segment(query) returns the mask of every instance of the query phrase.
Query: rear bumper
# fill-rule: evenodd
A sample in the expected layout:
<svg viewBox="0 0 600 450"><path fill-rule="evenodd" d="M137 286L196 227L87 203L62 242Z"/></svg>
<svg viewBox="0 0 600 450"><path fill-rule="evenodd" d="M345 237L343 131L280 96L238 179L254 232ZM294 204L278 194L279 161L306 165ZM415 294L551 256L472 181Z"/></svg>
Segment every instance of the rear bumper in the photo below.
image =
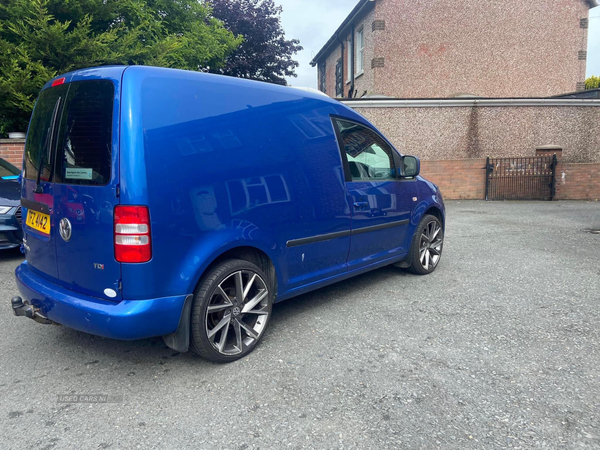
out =
<svg viewBox="0 0 600 450"><path fill-rule="evenodd" d="M23 262L15 271L17 285L23 299L38 308L42 314L52 321L83 332L114 339L131 340L167 335L177 330L186 296L181 296L143 300L123 300L119 302L112 302L81 294L61 287L33 273L29 268L27 262Z"/></svg>

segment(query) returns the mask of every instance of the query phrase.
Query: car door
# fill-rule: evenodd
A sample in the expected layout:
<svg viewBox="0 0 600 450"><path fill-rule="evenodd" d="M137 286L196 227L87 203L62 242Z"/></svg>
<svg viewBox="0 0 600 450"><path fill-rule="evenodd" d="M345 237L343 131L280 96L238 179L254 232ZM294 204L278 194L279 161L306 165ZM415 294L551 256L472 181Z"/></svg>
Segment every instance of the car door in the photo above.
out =
<svg viewBox="0 0 600 450"><path fill-rule="evenodd" d="M415 184L409 180L403 180L398 177L396 168L400 160L399 156L383 137L371 128L351 120L339 118L333 118L342 157L345 166L347 195L353 208L351 240L348 258L348 269L350 270L400 256L408 251L409 241L407 233L412 213Z"/></svg>

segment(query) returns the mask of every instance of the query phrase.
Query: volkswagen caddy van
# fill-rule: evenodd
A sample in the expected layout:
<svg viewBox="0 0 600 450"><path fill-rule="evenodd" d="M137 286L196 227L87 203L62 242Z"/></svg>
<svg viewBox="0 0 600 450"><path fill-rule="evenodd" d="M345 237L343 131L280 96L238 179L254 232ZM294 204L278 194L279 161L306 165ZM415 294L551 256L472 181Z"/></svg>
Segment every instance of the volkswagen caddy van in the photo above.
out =
<svg viewBox="0 0 600 450"><path fill-rule="evenodd" d="M44 323L55 323L103 337L128 340L162 336L168 346L181 352L189 350L213 361L228 362L245 356L258 344L268 327L273 303L394 263L421 275L430 273L438 266L443 248L445 212L439 188L419 176L419 159L399 154L374 125L345 105L324 95L288 87L195 72L149 67L96 67L68 73L48 82L40 93L28 129L21 194L25 260L15 271L20 296L12 299L13 313Z"/></svg>

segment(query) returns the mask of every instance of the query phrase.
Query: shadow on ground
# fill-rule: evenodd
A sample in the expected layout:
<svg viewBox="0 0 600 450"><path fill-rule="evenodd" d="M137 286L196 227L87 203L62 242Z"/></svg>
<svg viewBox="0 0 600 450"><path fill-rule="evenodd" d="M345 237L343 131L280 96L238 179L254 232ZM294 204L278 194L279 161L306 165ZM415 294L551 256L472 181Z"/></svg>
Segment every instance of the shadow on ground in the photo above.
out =
<svg viewBox="0 0 600 450"><path fill-rule="evenodd" d="M161 337L157 337L132 341L115 340L92 335L58 325L41 325L27 322L28 324L39 328L39 332L45 334L50 348L55 345L62 349L67 355L71 355L75 358L74 363L81 363L79 353L83 352L93 356L91 363L101 357L106 364L108 359L118 362L125 358L135 360L136 364L150 362L158 360L165 361L175 358L189 360L190 362L206 364L210 366L219 366L194 355L191 351L183 354L171 349L165 345ZM270 345L275 345L279 338L277 333L289 327L297 327L297 323L305 312L319 316L321 310L328 308L330 304L343 303L345 299L358 289L362 289L382 283L390 277L417 277L406 270L391 266L387 266L365 274L354 277L346 281L325 287L307 294L298 296L274 305L271 322L264 338L269 340ZM256 350L260 350L260 344Z"/></svg>

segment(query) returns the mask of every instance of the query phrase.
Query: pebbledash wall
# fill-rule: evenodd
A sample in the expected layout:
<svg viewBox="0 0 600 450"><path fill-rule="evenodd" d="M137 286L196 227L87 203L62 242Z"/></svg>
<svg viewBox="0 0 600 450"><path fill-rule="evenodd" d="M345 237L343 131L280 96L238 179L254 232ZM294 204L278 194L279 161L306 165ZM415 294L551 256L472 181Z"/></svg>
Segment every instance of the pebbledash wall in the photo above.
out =
<svg viewBox="0 0 600 450"><path fill-rule="evenodd" d="M557 170L557 199L600 199L600 134L597 127L600 122L600 100L578 99L500 99L378 100L347 100L343 102L369 119L387 136L401 153L414 155L422 159L422 175L439 185L446 199L485 199L485 157L535 156L537 146L554 145L563 149ZM0 157L21 168L24 141L0 139Z"/></svg>
<svg viewBox="0 0 600 450"><path fill-rule="evenodd" d="M456 159L489 157L534 156L536 147L544 145L556 145L563 148L563 157L566 162L579 163L600 162L600 133L597 128L600 121L600 100L594 99L450 99L404 100L348 100L342 101L374 123L402 154L413 154L424 160Z"/></svg>
<svg viewBox="0 0 600 450"><path fill-rule="evenodd" d="M401 153L415 155L422 160L422 175L439 185L446 199L485 199L485 157L535 156L536 148L547 145L560 146L563 150L557 170L557 199L600 199L600 135L597 125L600 121L600 100L574 99L547 99L462 99L394 100L390 99L348 100L343 102L366 117L379 128Z"/></svg>
<svg viewBox="0 0 600 450"><path fill-rule="evenodd" d="M453 1L439 0L358 0L356 6L310 63L318 66L319 88L332 97L352 98L373 95L408 98L454 97L460 94L470 94L482 97L545 97L584 89L589 21L589 9L597 5L596 0L514 0L492 1L470 0ZM336 87L336 65L340 58L343 62L343 82ZM349 46L354 57L354 81L349 78ZM364 71L359 71L361 60Z"/></svg>
<svg viewBox="0 0 600 450"><path fill-rule="evenodd" d="M386 58L384 67L375 69L375 92L387 95L417 98L454 96L460 93L467 93L485 97L539 97L555 95L580 89L581 82L585 80L587 28L581 25L581 19L588 19L590 2L578 0L505 0L501 2L473 0L452 1L438 0L418 1L396 0L376 1L376 18L385 20L385 28L375 45L376 56ZM549 75L547 81L539 82L544 73Z"/></svg>

